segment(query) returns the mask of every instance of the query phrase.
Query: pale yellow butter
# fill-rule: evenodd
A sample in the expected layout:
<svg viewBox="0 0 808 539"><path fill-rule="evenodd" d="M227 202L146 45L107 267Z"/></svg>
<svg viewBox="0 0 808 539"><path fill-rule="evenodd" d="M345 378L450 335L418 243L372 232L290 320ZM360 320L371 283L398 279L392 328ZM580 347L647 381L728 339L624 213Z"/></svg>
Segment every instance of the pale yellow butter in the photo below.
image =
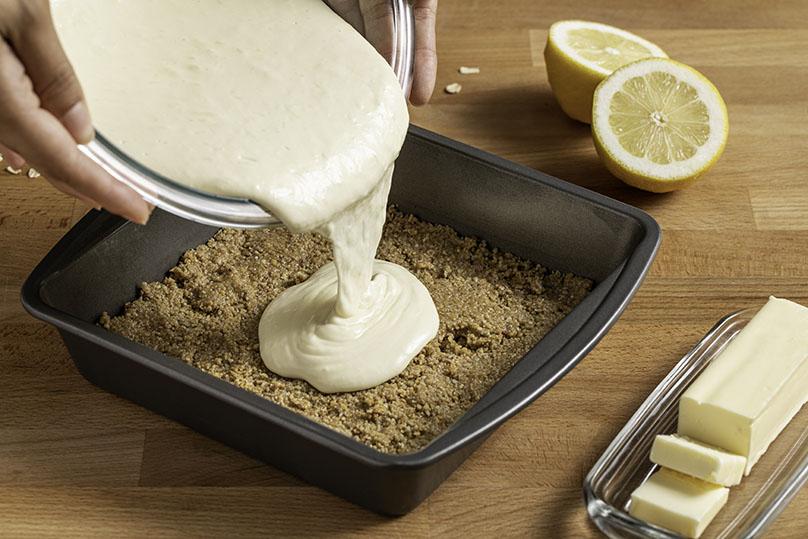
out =
<svg viewBox="0 0 808 539"><path fill-rule="evenodd" d="M632 493L629 509L630 514L640 519L688 537L698 538L720 509L727 503L729 489L688 476L675 471L663 468L655 473Z"/></svg>
<svg viewBox="0 0 808 539"><path fill-rule="evenodd" d="M767 303L687 389L680 400L678 430L679 434L746 457L745 475L747 475L769 445L808 399L808 309L790 301L771 297Z"/></svg>
<svg viewBox="0 0 808 539"><path fill-rule="evenodd" d="M739 484L742 478L747 458L680 436L674 435L657 435L651 448L650 461L670 469L681 472L708 482L724 486L731 486Z"/></svg>

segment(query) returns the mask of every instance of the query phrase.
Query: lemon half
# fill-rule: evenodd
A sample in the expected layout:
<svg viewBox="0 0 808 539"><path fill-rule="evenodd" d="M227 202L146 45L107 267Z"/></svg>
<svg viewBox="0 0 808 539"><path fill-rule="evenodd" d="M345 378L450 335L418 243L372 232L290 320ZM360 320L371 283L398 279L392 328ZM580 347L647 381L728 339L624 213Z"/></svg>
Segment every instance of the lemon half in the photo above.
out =
<svg viewBox="0 0 808 539"><path fill-rule="evenodd" d="M544 53L548 79L554 94L564 112L572 118L587 123L591 123L592 103L593 94L598 84L616 69L631 62L648 57L667 57L664 51L656 45L642 38L624 30L604 24L577 20L567 20L554 23L550 28Z"/></svg>
<svg viewBox="0 0 808 539"><path fill-rule="evenodd" d="M665 192L679 189L693 183L710 169L720 157L728 136L728 115L723 99L713 84L693 68L669 59L649 58L621 67L597 87L594 97L592 130L595 146L602 161L610 172L630 185L653 192Z"/></svg>

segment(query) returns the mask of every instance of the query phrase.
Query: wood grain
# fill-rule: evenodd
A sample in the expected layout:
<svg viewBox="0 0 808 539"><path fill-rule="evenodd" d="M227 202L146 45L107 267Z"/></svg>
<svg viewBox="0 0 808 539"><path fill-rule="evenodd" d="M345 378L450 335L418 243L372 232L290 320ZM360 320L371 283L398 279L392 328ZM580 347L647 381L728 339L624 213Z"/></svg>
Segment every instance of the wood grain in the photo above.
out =
<svg viewBox="0 0 808 539"><path fill-rule="evenodd" d="M663 243L647 279L625 314L588 357L554 388L498 430L428 500L407 516L393 520L375 515L90 385L77 373L55 330L29 317L18 303L20 285L39 260L87 209L53 189L43 180L0 173L0 450L0 537L358 536L459 537L597 537L600 533L588 522L581 492L582 477L652 388L718 318L741 307L761 304L770 293L808 304L808 92L808 4L802 0L760 2L749 0L698 1L631 0L543 3L527 0L440 0L438 42L440 62L436 92L429 106L410 109L413 123L642 208L658 220L663 229ZM656 42L673 57L697 67L716 84L727 102L732 130L723 158L704 180L681 192L658 196L629 188L608 174L594 152L588 127L563 116L546 81L542 51L550 23L569 18L597 20L632 30ZM804 537L808 519L808 489L802 489L767 533L770 537ZM441 89L453 81L464 85L461 94L447 95ZM480 66L480 75L459 75L459 65Z"/></svg>

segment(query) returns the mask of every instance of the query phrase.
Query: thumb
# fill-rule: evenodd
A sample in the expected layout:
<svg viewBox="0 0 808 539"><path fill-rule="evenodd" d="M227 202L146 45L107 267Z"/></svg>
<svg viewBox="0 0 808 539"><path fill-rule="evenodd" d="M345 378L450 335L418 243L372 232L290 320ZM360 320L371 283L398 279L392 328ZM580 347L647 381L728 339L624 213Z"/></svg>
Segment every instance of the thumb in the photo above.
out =
<svg viewBox="0 0 808 539"><path fill-rule="evenodd" d="M39 97L41 107L55 116L65 127L77 143L86 143L93 139L94 132L82 89L76 76L61 46L51 18L49 2L36 0L27 2L25 31L12 33L9 40L32 82L34 91Z"/></svg>

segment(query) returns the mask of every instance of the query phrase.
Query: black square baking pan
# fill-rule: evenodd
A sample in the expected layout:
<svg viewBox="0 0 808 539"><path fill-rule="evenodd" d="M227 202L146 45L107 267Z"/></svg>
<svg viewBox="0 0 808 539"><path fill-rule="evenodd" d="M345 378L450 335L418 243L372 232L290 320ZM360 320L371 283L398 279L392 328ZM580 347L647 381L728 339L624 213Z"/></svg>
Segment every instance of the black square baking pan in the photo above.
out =
<svg viewBox="0 0 808 539"><path fill-rule="evenodd" d="M197 430L360 505L384 514L402 515L418 505L501 424L554 385L588 353L616 321L641 284L658 249L661 229L649 215L635 208L416 127L411 127L396 166L390 202L424 220L451 226L461 234L481 237L490 244L551 268L588 277L596 283L591 293L531 350L467 412L433 442L417 452L403 455L385 454L249 392L95 325L102 312L120 313L123 305L136 297L140 283L161 280L186 250L202 244L215 234L216 228L184 220L158 210L144 228L103 212L91 212L70 230L34 270L22 288L22 303L32 315L56 326L80 373L90 382Z"/></svg>

